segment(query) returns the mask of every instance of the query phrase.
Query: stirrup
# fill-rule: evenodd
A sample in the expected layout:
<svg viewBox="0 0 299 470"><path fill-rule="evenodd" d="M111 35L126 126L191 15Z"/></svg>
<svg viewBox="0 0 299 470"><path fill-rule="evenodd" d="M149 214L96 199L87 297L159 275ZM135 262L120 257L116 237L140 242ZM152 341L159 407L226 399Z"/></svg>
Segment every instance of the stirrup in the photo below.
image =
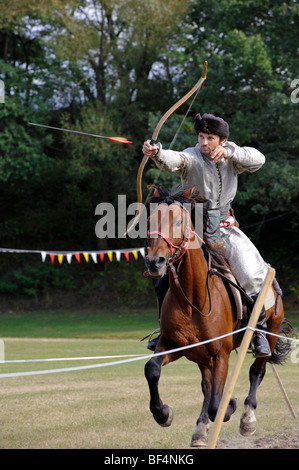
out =
<svg viewBox="0 0 299 470"><path fill-rule="evenodd" d="M145 339L149 338L147 345L147 349L152 350L150 351L155 351L156 346L159 339L160 333L160 328L159 328L155 330L150 334L140 340L141 341L145 340ZM153 337L152 339L153 335L158 334L159 335L154 338Z"/></svg>
<svg viewBox="0 0 299 470"><path fill-rule="evenodd" d="M156 348L157 345L160 337L160 333L159 335L152 339L148 341L147 345L147 349L149 349L151 351L155 352Z"/></svg>
<svg viewBox="0 0 299 470"><path fill-rule="evenodd" d="M160 333L160 328L158 328L151 333L141 339L140 338L140 342L144 341L145 339L149 338L149 342L150 341L152 340L152 336L157 333Z"/></svg>

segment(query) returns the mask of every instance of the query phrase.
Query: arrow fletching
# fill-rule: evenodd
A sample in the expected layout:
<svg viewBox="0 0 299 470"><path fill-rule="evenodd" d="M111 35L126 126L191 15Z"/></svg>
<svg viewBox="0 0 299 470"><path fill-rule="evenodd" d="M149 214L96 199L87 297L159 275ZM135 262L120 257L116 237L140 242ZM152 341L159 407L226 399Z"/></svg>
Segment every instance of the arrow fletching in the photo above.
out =
<svg viewBox="0 0 299 470"><path fill-rule="evenodd" d="M127 138L121 137L109 137L109 139L116 142L125 143L130 144L128 143L133 143L133 142L128 140Z"/></svg>

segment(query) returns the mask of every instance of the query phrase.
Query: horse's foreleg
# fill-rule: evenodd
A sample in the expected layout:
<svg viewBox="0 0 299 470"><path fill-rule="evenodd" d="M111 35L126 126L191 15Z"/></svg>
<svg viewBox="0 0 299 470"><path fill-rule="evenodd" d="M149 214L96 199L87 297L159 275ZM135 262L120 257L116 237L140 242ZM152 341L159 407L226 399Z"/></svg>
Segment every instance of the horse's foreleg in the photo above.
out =
<svg viewBox="0 0 299 470"><path fill-rule="evenodd" d="M220 353L213 358L213 375L212 388L211 399L209 405L208 411L209 417L211 421L215 421L216 416L220 405L227 376L228 370L229 355L225 353ZM223 421L225 422L230 419L232 414L236 411L237 407L237 401L235 398L231 398L228 405Z"/></svg>
<svg viewBox="0 0 299 470"><path fill-rule="evenodd" d="M207 437L209 426L209 422L208 409L211 395L212 387L211 376L212 378L211 370L207 368L201 367L202 379L202 390L204 397L201 413L197 421L195 431L192 437L191 444L189 444L193 447L203 447L207 445L208 441L208 437Z"/></svg>
<svg viewBox="0 0 299 470"><path fill-rule="evenodd" d="M163 361L163 356L154 356L145 364L145 375L149 386L150 396L150 410L152 413L154 418L158 424L165 427L171 425L173 417L173 413L171 408L167 404L164 405L159 395L158 385Z"/></svg>
<svg viewBox="0 0 299 470"><path fill-rule="evenodd" d="M269 358L257 358L251 366L249 375L250 379L250 388L249 393L245 400L245 408L240 421L240 431L241 435L246 436L250 436L255 433L256 427L256 420L254 412L257 406L257 402L256 395L257 389L264 377L266 369L266 363Z"/></svg>

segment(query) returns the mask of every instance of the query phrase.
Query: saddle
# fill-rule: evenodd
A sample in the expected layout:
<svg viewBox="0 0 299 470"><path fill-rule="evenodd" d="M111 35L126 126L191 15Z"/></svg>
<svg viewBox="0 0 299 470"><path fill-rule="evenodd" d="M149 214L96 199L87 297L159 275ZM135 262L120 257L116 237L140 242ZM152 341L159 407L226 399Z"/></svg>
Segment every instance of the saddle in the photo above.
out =
<svg viewBox="0 0 299 470"><path fill-rule="evenodd" d="M209 275L216 275L222 278L228 288L229 288L235 303L237 315L238 320L242 320L244 311L248 309L254 302L253 300L245 291L239 284L235 277L227 265L219 264L213 257L209 249L205 249L204 253L208 263L208 269ZM270 308L274 306L276 298L273 289L269 289L264 305L266 311ZM282 295L282 292L276 279L274 279L273 283L273 287L277 295Z"/></svg>

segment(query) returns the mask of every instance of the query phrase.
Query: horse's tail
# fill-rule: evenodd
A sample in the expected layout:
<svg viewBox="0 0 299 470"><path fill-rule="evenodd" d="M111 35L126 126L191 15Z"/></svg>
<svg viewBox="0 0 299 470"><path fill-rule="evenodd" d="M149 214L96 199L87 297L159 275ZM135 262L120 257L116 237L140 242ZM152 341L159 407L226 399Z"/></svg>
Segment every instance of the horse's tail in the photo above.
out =
<svg viewBox="0 0 299 470"><path fill-rule="evenodd" d="M290 352L292 348L291 342L286 339L278 338L273 352L269 361L270 363L275 364L282 364L286 361L287 357ZM295 328L291 325L290 321L284 318L281 324L279 331L279 335L283 335L287 338L295 337Z"/></svg>

